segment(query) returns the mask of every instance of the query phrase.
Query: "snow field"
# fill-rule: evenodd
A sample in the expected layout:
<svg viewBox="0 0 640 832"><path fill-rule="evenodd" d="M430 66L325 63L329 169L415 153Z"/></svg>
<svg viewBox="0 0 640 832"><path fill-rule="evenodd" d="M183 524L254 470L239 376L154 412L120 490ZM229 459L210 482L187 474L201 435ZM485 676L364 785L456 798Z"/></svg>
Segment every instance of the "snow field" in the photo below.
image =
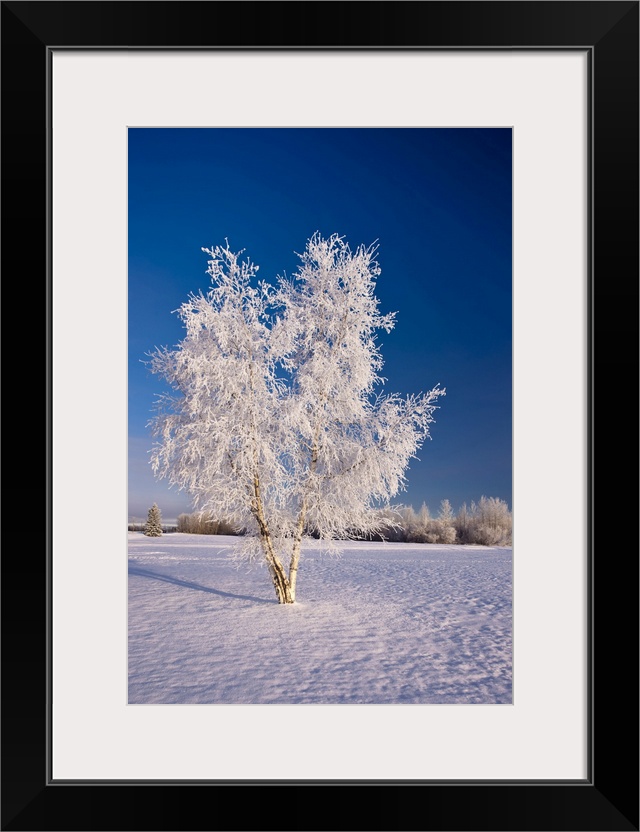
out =
<svg viewBox="0 0 640 832"><path fill-rule="evenodd" d="M296 605L278 605L266 568L238 566L228 559L236 538L175 533L156 538L129 532L129 703L234 704L506 704L512 702L512 549L500 547L349 542L342 544L342 557L327 555L312 541L303 548Z"/></svg>

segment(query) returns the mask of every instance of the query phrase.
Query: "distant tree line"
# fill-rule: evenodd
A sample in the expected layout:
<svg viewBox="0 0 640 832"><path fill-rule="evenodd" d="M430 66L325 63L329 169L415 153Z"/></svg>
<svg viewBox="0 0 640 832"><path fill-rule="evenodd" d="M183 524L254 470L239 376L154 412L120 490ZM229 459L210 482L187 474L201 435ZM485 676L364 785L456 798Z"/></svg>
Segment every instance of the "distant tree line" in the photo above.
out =
<svg viewBox="0 0 640 832"><path fill-rule="evenodd" d="M388 522L387 528L382 534L373 536L369 539L403 542L441 544L512 545L512 516L506 502L497 498L482 496L478 502L465 503L455 514L449 500L442 500L438 513L434 516L424 502L418 512L411 506L403 506L381 510L381 514ZM170 527L163 526L161 530L194 534L217 535L243 535L246 531L225 520L217 518L210 512L181 513L177 519L177 525ZM145 524L129 524L129 531L145 531ZM310 528L305 531L312 537L317 536L314 529ZM354 533L353 539L360 537Z"/></svg>
<svg viewBox="0 0 640 832"><path fill-rule="evenodd" d="M179 515L177 519L177 531L185 533L196 534L221 535L237 535L244 534L244 530L238 528L231 523L223 519L216 519L211 512L202 511L189 514L185 513Z"/></svg>
<svg viewBox="0 0 640 832"><path fill-rule="evenodd" d="M129 532L145 532L147 522L135 520L131 520L127 526ZM168 524L163 522L161 528L163 534L176 532L177 528L176 524Z"/></svg>
<svg viewBox="0 0 640 832"><path fill-rule="evenodd" d="M472 502L470 506L464 504L455 515L451 505L446 499L441 502L438 514L434 518L424 502L418 513L410 506L403 506L396 509L387 509L382 512L389 521L388 530L382 534L382 539L394 542L410 542L448 544L511 545L512 541L512 516L506 502L496 498L482 496L478 502Z"/></svg>

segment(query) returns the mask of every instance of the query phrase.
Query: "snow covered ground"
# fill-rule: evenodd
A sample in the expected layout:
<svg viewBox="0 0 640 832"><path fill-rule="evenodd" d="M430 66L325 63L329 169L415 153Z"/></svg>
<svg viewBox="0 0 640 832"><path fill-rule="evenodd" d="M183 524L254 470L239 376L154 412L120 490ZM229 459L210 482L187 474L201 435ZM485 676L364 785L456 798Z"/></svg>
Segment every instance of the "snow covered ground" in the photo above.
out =
<svg viewBox="0 0 640 832"><path fill-rule="evenodd" d="M512 549L503 547L345 542L339 559L326 554L311 542L302 552L296 605L278 605L266 568L237 566L228 559L236 538L175 533L152 539L136 532L129 533L129 703L361 704L512 703Z"/></svg>

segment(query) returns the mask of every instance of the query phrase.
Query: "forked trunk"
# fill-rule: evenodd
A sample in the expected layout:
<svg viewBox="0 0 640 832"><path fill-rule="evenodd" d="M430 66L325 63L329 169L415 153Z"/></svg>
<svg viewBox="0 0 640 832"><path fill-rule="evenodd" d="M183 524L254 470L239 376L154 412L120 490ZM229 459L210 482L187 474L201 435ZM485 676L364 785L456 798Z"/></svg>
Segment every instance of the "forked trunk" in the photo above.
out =
<svg viewBox="0 0 640 832"><path fill-rule="evenodd" d="M266 560L278 600L279 604L292 604L295 600L295 587L293 590L282 563L274 550L271 538L268 529L261 527L261 541Z"/></svg>
<svg viewBox="0 0 640 832"><path fill-rule="evenodd" d="M292 595L291 587L283 566L274 549L268 524L264 514L259 477L255 474L253 485L255 499L253 508L253 512L259 527L261 541L265 557L272 579L279 604L293 604L295 599L295 591Z"/></svg>
<svg viewBox="0 0 640 832"><path fill-rule="evenodd" d="M277 598L280 604L292 604L295 600L295 592L290 583L285 573L284 568L280 560L276 558L274 562L269 563L270 570Z"/></svg>

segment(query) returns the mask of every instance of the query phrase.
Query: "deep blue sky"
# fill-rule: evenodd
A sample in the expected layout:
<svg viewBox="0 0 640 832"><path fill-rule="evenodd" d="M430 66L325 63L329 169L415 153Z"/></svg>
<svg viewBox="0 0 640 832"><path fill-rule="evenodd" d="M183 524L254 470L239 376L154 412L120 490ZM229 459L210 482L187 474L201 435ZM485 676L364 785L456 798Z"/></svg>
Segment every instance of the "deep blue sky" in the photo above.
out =
<svg viewBox="0 0 640 832"><path fill-rule="evenodd" d="M408 470L408 487L395 500L419 508L424 500L435 514L443 497L449 499L455 509L484 495L506 500L511 508L512 466L512 142L511 129L345 128L129 129L129 517L144 519L151 504L157 502L166 520L192 508L188 497L153 479L147 453L153 443L146 426L162 382L141 363L155 346L175 346L185 334L174 313L190 292L208 289L207 256L200 249L228 241L260 266L260 277L273 282L279 274L295 272L299 261L295 254L315 231L344 234L352 248L378 240L381 274L376 285L381 312L398 311L395 330L380 335L387 392L418 393L440 383L446 390L428 440Z"/></svg>

